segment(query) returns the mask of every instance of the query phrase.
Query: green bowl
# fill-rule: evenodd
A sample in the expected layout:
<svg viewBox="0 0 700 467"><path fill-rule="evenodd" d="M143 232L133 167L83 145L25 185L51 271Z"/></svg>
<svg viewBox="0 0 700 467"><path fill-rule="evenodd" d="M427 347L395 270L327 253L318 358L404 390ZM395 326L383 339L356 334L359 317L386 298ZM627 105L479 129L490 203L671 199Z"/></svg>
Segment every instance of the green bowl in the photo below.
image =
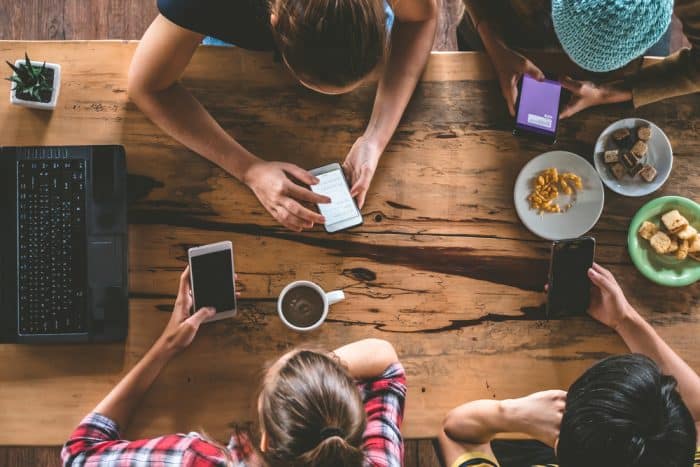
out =
<svg viewBox="0 0 700 467"><path fill-rule="evenodd" d="M689 285L700 280L700 262L694 260L689 257L682 261L678 260L674 255L660 255L655 252L647 240L642 239L638 233L639 228L645 219L660 225L660 215L676 208L696 228L700 227L700 204L689 199L677 196L665 196L653 200L644 205L635 215L631 221L628 233L628 248L632 261L640 272L651 281L665 286L678 287Z"/></svg>

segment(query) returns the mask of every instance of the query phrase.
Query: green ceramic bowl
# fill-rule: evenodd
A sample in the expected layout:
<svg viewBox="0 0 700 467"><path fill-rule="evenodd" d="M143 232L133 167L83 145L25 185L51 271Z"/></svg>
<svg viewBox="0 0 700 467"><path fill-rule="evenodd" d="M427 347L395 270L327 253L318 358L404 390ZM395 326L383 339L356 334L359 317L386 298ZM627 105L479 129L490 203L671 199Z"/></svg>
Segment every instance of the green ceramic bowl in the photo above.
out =
<svg viewBox="0 0 700 467"><path fill-rule="evenodd" d="M631 221L628 233L628 250L634 264L643 275L652 281L662 285L674 287L686 286L700 280L700 262L690 258L680 261L673 255L660 255L655 252L647 240L642 239L637 232L643 221L648 220L659 225L661 215L676 208L696 228L700 227L700 204L689 199L677 196L665 196L653 200L644 205L635 215Z"/></svg>

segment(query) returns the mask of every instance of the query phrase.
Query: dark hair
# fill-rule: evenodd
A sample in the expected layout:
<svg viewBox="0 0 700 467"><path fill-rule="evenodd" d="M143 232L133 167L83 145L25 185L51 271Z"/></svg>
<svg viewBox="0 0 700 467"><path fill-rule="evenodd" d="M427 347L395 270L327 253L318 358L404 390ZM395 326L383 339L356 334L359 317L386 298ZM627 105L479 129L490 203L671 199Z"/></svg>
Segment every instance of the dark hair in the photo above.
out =
<svg viewBox="0 0 700 467"><path fill-rule="evenodd" d="M561 467L618 467L622 466L639 467L692 467L696 446L696 430L694 421L676 388L677 384L674 377L663 375L653 361L639 353L606 358L589 369L570 387L561 426L557 452Z"/></svg>
<svg viewBox="0 0 700 467"><path fill-rule="evenodd" d="M353 379L340 363L324 353L307 350L299 350L292 354L265 384L261 392L259 406L260 421L267 438L267 446L262 455L269 466L315 467L326 466L354 467L362 465L364 455L361 448L362 438L366 424L366 416L359 392Z"/></svg>
<svg viewBox="0 0 700 467"><path fill-rule="evenodd" d="M277 18L276 24L272 24L272 32L280 52L293 73L300 79L314 85L330 85L342 87L355 83L366 77L385 57L387 46L386 13L383 8L382 0L271 0L271 11Z"/></svg>

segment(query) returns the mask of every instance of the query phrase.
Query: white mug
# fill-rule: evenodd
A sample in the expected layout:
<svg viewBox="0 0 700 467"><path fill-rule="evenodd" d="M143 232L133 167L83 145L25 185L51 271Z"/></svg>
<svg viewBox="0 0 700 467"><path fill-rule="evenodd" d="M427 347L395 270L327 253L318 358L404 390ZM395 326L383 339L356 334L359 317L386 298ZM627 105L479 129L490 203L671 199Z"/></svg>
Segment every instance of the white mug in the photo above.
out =
<svg viewBox="0 0 700 467"><path fill-rule="evenodd" d="M332 291L327 293L319 286L311 281L295 281L289 284L283 289L278 298L277 307L279 316L283 323L292 330L304 332L316 329L325 321L329 310L329 306L345 299L344 291L338 290ZM287 292L294 288L300 286L304 286L309 287L317 291L322 298L324 307L323 312L319 320L309 327L298 327L288 321L284 315L282 308L283 300Z"/></svg>

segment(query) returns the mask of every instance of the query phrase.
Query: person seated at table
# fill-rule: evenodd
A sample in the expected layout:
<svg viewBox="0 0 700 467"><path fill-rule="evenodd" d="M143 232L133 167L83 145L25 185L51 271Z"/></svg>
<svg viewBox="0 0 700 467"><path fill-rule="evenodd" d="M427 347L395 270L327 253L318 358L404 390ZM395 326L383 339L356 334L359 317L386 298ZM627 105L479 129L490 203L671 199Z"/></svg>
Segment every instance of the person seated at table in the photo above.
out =
<svg viewBox="0 0 700 467"><path fill-rule="evenodd" d="M675 0L655 0L494 0L487 2L479 0L464 0L469 17L465 35L471 49L486 50L497 73L501 90L510 114L514 115L518 81L524 73L542 80L545 76L539 67L516 49L561 49L581 68L595 72L607 72L621 68L647 52L658 55L668 55L670 38L668 31L673 12L679 18L691 47L682 49L624 79L610 80L597 83L562 77L561 84L572 93L571 99L561 112L561 118L566 118L591 106L631 101L635 108L667 98L697 92L700 87L700 2L693 0Z"/></svg>
<svg viewBox="0 0 700 467"><path fill-rule="evenodd" d="M655 467L689 467L700 464L700 452L696 453L697 437L697 424L700 419L700 379L695 371L674 352L628 302L612 273L595 263L588 275L593 283L590 315L618 333L633 354L608 357L591 367L573 383L567 392L556 390L540 392L518 399L473 401L455 408L447 415L439 439L443 457L448 467L498 466L489 442L500 432L522 432L554 448L561 467L618 467L622 466Z"/></svg>
<svg viewBox="0 0 700 467"><path fill-rule="evenodd" d="M202 322L215 313L213 309L203 308L190 316L192 302L188 270L181 275L179 290L172 315L164 331L151 348L136 365L76 428L61 452L64 466L195 466L199 467L261 465L261 461L270 466L319 466L328 465L400 467L403 455L403 439L400 431L406 394L406 377L393 346L384 340L366 339L343 346L332 352L298 349L286 353L266 370L258 400L258 416L262 433L258 453L246 434L233 434L227 448L199 433L170 434L151 439L129 441L122 438L122 432L140 400L168 361L192 342Z"/></svg>
<svg viewBox="0 0 700 467"><path fill-rule="evenodd" d="M319 181L307 171L291 163L266 161L251 153L226 132L178 80L205 35L251 50L274 50L279 54L292 75L307 88L326 94L338 94L350 92L369 79L376 70L382 71L368 127L350 149L342 165L351 182L351 193L362 208L380 157L397 127L429 56L435 34L437 11L436 0L368 0L237 0L157 0L160 14L149 27L138 46L129 69L128 94L144 113L167 133L192 150L219 166L249 187L267 211L279 222L290 229L300 231L324 222L323 216L308 208L307 203L328 203L329 199L296 184L295 180L310 186Z"/></svg>

